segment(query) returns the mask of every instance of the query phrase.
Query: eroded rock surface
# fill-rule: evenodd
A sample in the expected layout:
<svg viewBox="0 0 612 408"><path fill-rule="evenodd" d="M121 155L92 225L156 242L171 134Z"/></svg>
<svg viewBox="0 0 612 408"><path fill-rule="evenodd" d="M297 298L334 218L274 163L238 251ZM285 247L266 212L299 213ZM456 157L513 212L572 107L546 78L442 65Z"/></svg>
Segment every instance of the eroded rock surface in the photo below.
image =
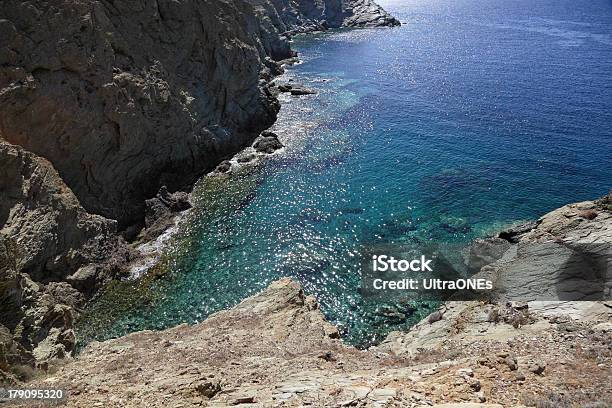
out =
<svg viewBox="0 0 612 408"><path fill-rule="evenodd" d="M482 268L478 276L493 280L495 288L501 288L501 295L508 300L528 302L558 300L562 301L610 299L610 293L612 289L612 213L607 208L605 203L611 199L609 195L597 201L589 201L567 205L549 213L507 239L514 244L509 245L491 240L497 247L505 250L496 262ZM509 234L501 233L501 237Z"/></svg>
<svg viewBox="0 0 612 408"><path fill-rule="evenodd" d="M609 345L612 340L609 319L576 321L567 315L551 320L534 312L514 327L516 309L501 310L498 318L492 319L487 309L501 306L466 302L448 306L442 318L432 323L426 319L409 334L394 334L381 346L364 351L342 344L335 327L326 322L314 299L304 295L299 285L289 278L274 283L266 290L231 309L217 313L195 326L184 325L160 332L145 331L101 343L91 343L76 360L38 383L51 387L66 387L70 395L67 406L76 407L107 404L125 407L188 407L203 406L304 407L356 406L369 407L484 407L541 406L545 403L560 402L570 406L583 406L587 402L606 404L612 401L607 380L612 373ZM407 349L413 341L417 348Z"/></svg>
<svg viewBox="0 0 612 408"><path fill-rule="evenodd" d="M115 236L117 226L116 222L97 215L93 215L86 212L70 189L66 186L54 168L48 161L33 154L20 147L0 142L0 189L2 196L0 203L0 239L6 249L5 262L0 263L0 268L9 268L26 273L35 281L46 282L63 280L85 263L99 263L106 262L109 256L120 243L120 239Z"/></svg>
<svg viewBox="0 0 612 408"><path fill-rule="evenodd" d="M279 105L262 78L269 74L267 55L259 35L260 24L252 7L243 0L191 1L74 1L28 2L12 0L0 3L0 23L3 40L0 50L0 131L5 139L49 160L88 211L119 221L120 227L143 222L145 199L153 197L163 184L173 191L190 183L204 171L212 169L222 157L241 148L275 120ZM273 43L287 42L272 32L266 41Z"/></svg>

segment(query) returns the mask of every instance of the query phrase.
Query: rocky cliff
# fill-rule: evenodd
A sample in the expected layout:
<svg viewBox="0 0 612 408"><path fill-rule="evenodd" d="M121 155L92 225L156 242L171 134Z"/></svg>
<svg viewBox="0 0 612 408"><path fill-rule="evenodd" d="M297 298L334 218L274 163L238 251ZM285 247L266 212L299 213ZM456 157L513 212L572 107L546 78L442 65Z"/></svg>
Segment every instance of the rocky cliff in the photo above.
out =
<svg viewBox="0 0 612 408"><path fill-rule="evenodd" d="M270 80L283 69L277 61L294 56L284 32L316 20L320 27L392 25L396 23L376 4L362 0L290 1L202 0L54 0L36 1L8 0L0 2L0 205L0 370L17 363L30 363L70 354L74 345L71 322L79 308L101 285L121 273L121 265L132 255L120 235L131 240L150 218L189 207L183 195L172 193L189 187L199 176L215 167L223 158L243 148L275 121L279 107Z"/></svg>
<svg viewBox="0 0 612 408"><path fill-rule="evenodd" d="M0 143L0 189L2 196L0 203L0 309L0 380L8 367L31 366L36 362L69 355L74 347L75 339L72 327L75 311L82 307L86 297L114 276L128 255L124 242L116 234L117 222L86 212L49 162L17 146Z"/></svg>
<svg viewBox="0 0 612 408"><path fill-rule="evenodd" d="M264 17L264 21L272 26L284 36L302 32L325 30L329 28L356 27L397 26L400 22L371 0L304 0L300 1L276 0L248 0Z"/></svg>
<svg viewBox="0 0 612 408"><path fill-rule="evenodd" d="M0 102L3 107L0 117L0 132L4 139L49 160L86 210L118 221L120 229L144 221L144 200L153 196L163 184L174 190L187 185L204 171L211 169L221 158L243 146L259 132L272 124L279 107L264 78L270 74L266 64L271 65L258 35L259 24L252 7L244 1L57 1L40 2L4 1L0 6L1 29L4 40L0 52Z"/></svg>

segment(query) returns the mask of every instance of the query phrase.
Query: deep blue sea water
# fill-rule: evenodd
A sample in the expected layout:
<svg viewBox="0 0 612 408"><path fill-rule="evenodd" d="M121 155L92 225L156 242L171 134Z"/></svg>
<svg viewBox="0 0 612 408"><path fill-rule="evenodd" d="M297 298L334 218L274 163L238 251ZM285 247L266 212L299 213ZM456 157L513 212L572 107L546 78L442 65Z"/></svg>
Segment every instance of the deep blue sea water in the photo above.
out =
<svg viewBox="0 0 612 408"><path fill-rule="evenodd" d="M401 28L339 31L294 39L303 63L289 69L279 82L292 80L320 90L318 95L298 98L282 95L283 109L275 129L288 148L255 166L244 167L229 179L204 177L195 190L196 207L184 223L168 254L169 275L154 285L154 300L133 304L127 313L109 314L91 309L105 323L97 326L93 337L104 338L140 329L168 327L184 321L194 323L259 291L281 275L300 279L307 293L316 296L328 318L341 327L346 340L365 346L394 328L406 328L428 312L426 306L403 319L385 317L378 305L359 295L359 255L363 245L402 243L418 247L430 243L464 244L515 222L532 219L569 202L592 199L605 194L612 185L612 1L523 0L470 0L406 1L394 0L382 3L404 23Z"/></svg>

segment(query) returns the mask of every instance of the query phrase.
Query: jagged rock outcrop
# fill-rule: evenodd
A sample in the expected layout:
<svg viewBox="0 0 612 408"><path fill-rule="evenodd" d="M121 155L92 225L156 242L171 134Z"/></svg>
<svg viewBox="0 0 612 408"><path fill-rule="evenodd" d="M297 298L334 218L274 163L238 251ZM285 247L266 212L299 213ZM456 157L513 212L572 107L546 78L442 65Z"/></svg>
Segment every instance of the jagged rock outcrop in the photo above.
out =
<svg viewBox="0 0 612 408"><path fill-rule="evenodd" d="M498 235L513 244L509 245L495 238L488 240L504 251L498 251L498 260L482 268L477 277L491 280L499 296L511 301L531 302L538 301L570 301L610 299L612 288L612 214L606 206L612 197L609 195L599 200L570 204L550 212L536 221L520 228L502 232Z"/></svg>
<svg viewBox="0 0 612 408"><path fill-rule="evenodd" d="M86 297L118 273L127 256L127 250L121 238L116 235L116 222L85 211L49 162L19 147L0 142L0 190L2 197L0 204L0 320L3 338L0 353L0 371L6 371L9 364L13 367L25 366L70 354L75 342L72 326L75 310L82 306ZM83 268L89 268L88 282L79 281L78 276L83 274Z"/></svg>
<svg viewBox="0 0 612 408"><path fill-rule="evenodd" d="M54 168L48 161L33 154L20 147L0 142L0 190L2 197L0 204L0 240L9 252L5 254L6 262L0 263L0 268L4 269L11 268L19 272L27 273L33 280L45 283L64 280L84 264L107 262L110 254L120 245L120 239L116 237L117 227L116 221L87 213L72 192L64 183Z"/></svg>
<svg viewBox="0 0 612 408"><path fill-rule="evenodd" d="M189 194L180 191L173 193L169 193L166 186L162 186L156 196L156 197L146 200L146 211L145 224L146 228L142 237L143 241L151 241L159 236L175 223L175 216L180 213L193 207L189 200Z"/></svg>
<svg viewBox="0 0 612 408"><path fill-rule="evenodd" d="M398 355L411 355L423 349L441 350L453 341L465 344L478 340L509 339L530 333L536 334L552 326L549 320L568 319L592 323L609 321L612 317L612 303L610 295L612 284L611 266L612 234L612 213L608 205L612 200L612 195L608 195L599 200L570 204L550 212L534 222L527 223L499 233L497 237L475 241L468 255L472 264L481 266L481 270L473 277L491 280L495 289L493 302L449 302L441 307L438 320L426 319L414 326L409 333L393 332L379 348ZM548 319L534 319L535 314Z"/></svg>

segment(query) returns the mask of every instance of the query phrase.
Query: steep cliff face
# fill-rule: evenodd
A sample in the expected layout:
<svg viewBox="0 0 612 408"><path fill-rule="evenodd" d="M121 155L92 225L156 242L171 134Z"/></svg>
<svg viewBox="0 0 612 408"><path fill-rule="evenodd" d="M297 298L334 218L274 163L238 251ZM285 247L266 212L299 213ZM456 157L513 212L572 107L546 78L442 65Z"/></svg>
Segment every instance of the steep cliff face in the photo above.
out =
<svg viewBox="0 0 612 408"><path fill-rule="evenodd" d="M7 373L12 368L70 354L74 346L75 338L72 328L74 309L82 306L85 299L84 294L89 294L116 274L127 253L122 240L116 234L116 221L87 213L49 162L20 147L0 142L0 190L2 197L0 204L0 380L8 381L13 377L20 377L19 371L13 376Z"/></svg>
<svg viewBox="0 0 612 408"><path fill-rule="evenodd" d="M0 240L12 249L7 259L14 270L29 274L33 280L44 282L64 280L84 263L104 262L120 240L115 235L117 222L99 216L87 213L81 206L71 190L67 187L49 162L17 146L0 143L0 190L3 194L0 204ZM5 268L9 266L3 262L0 266Z"/></svg>
<svg viewBox="0 0 612 408"><path fill-rule="evenodd" d="M204 2L198 1L55 1L40 2L4 1L0 6L0 30L4 39L0 49L0 102L3 108L0 114L0 131L5 139L48 159L88 211L118 220L121 227L143 221L144 199L153 196L163 183L174 189L190 183L201 172L211 168L224 156L242 146L260 131L273 124L279 107L262 78L266 75L266 53L256 33L259 29L257 18L250 5L240 0ZM289 48L275 45L280 50Z"/></svg>

